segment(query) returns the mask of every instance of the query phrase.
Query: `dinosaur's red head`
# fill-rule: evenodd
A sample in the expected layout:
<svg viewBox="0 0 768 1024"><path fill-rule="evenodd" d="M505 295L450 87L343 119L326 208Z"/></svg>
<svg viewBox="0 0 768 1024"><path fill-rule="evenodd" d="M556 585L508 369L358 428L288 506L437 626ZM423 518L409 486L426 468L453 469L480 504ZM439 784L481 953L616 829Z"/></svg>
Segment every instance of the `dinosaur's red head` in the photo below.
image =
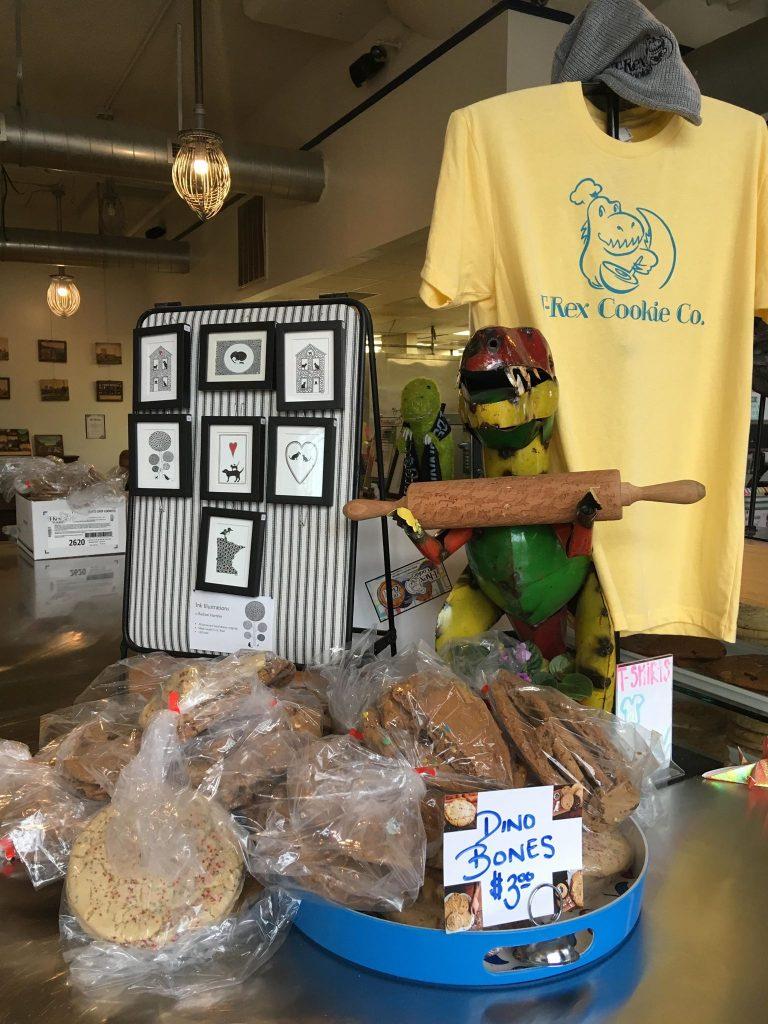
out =
<svg viewBox="0 0 768 1024"><path fill-rule="evenodd" d="M481 329L474 334L465 348L460 365L459 380L460 393L459 410L463 422L487 447L502 450L516 450L525 447L537 436L550 436L559 397L553 361L547 341L537 329L525 327L513 329L495 326Z"/></svg>
<svg viewBox="0 0 768 1024"><path fill-rule="evenodd" d="M519 394L530 390L542 381L554 379L554 363L548 343L542 333L534 328L525 327L513 329L496 326L479 329L469 341L462 356L459 374L460 386L467 399L472 401L473 395L498 389L513 388Z"/></svg>

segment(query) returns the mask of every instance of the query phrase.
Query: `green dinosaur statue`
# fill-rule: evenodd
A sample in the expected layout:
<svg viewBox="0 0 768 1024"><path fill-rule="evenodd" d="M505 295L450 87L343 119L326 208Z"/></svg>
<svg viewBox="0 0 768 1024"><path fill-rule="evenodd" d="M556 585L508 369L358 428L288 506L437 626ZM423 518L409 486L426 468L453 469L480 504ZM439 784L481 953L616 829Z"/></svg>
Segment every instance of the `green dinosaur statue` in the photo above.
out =
<svg viewBox="0 0 768 1024"><path fill-rule="evenodd" d="M401 412L402 424L397 443L398 450L404 459L403 488L415 481L446 480L453 479L454 445L450 427L443 413L438 386L434 380L421 377L409 381L401 391Z"/></svg>

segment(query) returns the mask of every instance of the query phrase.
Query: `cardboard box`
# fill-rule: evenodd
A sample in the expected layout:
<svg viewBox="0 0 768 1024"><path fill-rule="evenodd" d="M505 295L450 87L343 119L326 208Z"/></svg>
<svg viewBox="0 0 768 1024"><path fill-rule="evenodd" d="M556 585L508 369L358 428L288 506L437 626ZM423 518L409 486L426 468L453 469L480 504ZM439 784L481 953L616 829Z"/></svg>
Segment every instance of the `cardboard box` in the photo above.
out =
<svg viewBox="0 0 768 1024"><path fill-rule="evenodd" d="M86 555L119 554L125 552L126 532L126 501L120 498L116 503L104 502L95 507L81 510L72 508L65 499L35 500L16 495L16 514L19 544L35 559L69 558Z"/></svg>

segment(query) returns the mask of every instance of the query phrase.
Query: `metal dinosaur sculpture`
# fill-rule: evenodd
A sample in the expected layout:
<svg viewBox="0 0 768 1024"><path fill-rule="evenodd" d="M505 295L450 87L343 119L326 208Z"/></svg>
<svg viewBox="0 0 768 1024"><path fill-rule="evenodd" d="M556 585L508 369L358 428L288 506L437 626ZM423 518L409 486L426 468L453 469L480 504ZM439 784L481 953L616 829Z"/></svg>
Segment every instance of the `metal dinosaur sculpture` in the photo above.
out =
<svg viewBox="0 0 768 1024"><path fill-rule="evenodd" d="M533 642L548 660L565 651L565 619L569 608L575 613L576 669L591 679L594 693L585 702L610 711L614 701L615 649L613 624L591 558L592 527L597 509L589 494L584 497L575 523L555 526L535 525L446 530L434 536L427 533L407 508L399 508L394 516L425 557L436 564L465 544L468 564L437 617L436 643L438 651L451 640L478 635L494 626L506 613L520 639ZM459 411L463 422L482 445L486 477L540 475L550 470L549 448L558 402L558 386L550 347L538 329L490 327L477 331L464 349L459 372Z"/></svg>

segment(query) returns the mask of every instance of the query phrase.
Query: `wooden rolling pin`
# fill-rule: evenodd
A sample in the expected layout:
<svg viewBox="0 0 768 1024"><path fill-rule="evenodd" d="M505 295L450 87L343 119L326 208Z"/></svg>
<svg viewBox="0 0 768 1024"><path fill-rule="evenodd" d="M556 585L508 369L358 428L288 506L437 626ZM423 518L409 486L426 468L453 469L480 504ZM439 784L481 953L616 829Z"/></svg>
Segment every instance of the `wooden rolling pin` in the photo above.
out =
<svg viewBox="0 0 768 1024"><path fill-rule="evenodd" d="M589 491L601 506L597 520L620 520L624 508L639 500L683 504L696 503L705 496L705 487L695 480L679 480L642 487L621 482L619 470L551 474L527 477L480 478L454 481L413 483L408 488L405 496L398 500L355 499L345 505L343 511L347 518L357 521L388 515L400 507L407 507L425 529L442 529L509 525L552 524L571 522L575 519L578 505Z"/></svg>

